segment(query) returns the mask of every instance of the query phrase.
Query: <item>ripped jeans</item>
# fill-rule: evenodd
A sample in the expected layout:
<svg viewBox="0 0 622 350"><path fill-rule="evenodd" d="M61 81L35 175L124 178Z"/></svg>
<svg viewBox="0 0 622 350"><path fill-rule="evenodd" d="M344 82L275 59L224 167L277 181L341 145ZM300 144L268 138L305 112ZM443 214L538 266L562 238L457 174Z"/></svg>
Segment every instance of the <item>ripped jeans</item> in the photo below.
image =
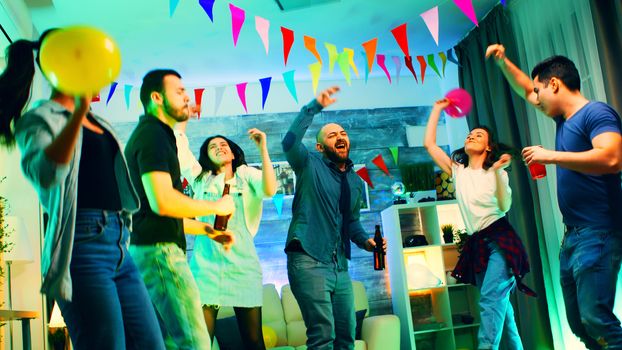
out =
<svg viewBox="0 0 622 350"><path fill-rule="evenodd" d="M622 258L622 232L616 231L598 230L586 227L569 227L565 234L560 253L560 276L568 322L573 333L578 336L588 349L622 349L622 330L620 322L613 312L616 291L617 279Z"/></svg>

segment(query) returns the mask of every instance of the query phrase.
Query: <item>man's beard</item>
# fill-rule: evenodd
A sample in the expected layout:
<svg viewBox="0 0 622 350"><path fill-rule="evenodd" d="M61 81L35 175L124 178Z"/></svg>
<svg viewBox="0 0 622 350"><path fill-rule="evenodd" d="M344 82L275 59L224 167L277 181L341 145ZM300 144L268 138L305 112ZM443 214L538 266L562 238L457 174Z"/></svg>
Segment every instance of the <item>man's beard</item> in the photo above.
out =
<svg viewBox="0 0 622 350"><path fill-rule="evenodd" d="M349 156L349 149L348 149L343 157L333 149L326 147L324 149L324 153L329 160L335 163L344 163L348 160Z"/></svg>
<svg viewBox="0 0 622 350"><path fill-rule="evenodd" d="M189 118L188 107L180 108L176 109L172 107L166 98L164 98L163 105L165 113L170 116L178 122L182 122L188 120Z"/></svg>

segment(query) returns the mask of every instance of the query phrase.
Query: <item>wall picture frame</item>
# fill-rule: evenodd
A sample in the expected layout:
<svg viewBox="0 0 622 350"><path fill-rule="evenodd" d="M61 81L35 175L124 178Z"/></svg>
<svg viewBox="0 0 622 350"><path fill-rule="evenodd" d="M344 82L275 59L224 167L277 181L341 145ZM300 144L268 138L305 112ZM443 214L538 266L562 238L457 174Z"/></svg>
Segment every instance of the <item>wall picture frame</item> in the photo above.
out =
<svg viewBox="0 0 622 350"><path fill-rule="evenodd" d="M272 163L273 167L277 181L277 189L276 194L283 194L286 198L294 196L295 192L296 180L296 176L290 164L286 161L277 161ZM262 169L262 163L250 163L247 165L260 170Z"/></svg>
<svg viewBox="0 0 622 350"><path fill-rule="evenodd" d="M363 182L364 188L362 195L362 202L360 212L368 212L371 210L369 194L369 187L367 183L362 179L360 180ZM363 167L365 167L365 164L355 164L353 168L355 172L356 171Z"/></svg>

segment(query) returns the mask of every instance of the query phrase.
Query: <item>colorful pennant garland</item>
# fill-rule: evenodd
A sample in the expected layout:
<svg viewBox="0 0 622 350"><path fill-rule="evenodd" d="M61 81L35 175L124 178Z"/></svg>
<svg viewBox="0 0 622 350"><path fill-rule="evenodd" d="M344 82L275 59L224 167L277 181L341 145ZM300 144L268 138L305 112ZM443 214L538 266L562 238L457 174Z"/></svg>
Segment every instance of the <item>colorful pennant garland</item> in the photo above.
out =
<svg viewBox="0 0 622 350"><path fill-rule="evenodd" d="M372 163L374 164L386 174L386 175L391 176L389 171L383 158L381 154L379 154L374 158L372 159Z"/></svg>
<svg viewBox="0 0 622 350"><path fill-rule="evenodd" d="M197 116L199 120L201 116L201 109L203 93L205 89L203 88L198 88L194 89L194 97L197 110Z"/></svg>
<svg viewBox="0 0 622 350"><path fill-rule="evenodd" d="M246 92L247 82L242 83L236 84L237 93L240 100L246 113L248 113L246 101Z"/></svg>
<svg viewBox="0 0 622 350"><path fill-rule="evenodd" d="M216 0L199 0L199 3L200 5L204 10L210 19L210 20L213 24L214 21L213 16L213 8L215 1Z"/></svg>
<svg viewBox="0 0 622 350"><path fill-rule="evenodd" d="M231 14L232 26L232 33L234 48L237 44L237 43L240 32L245 20L245 11L242 9L237 7L232 4L229 4Z"/></svg>
<svg viewBox="0 0 622 350"><path fill-rule="evenodd" d="M282 27L281 26L281 30L283 43L284 65L286 66L291 49L294 42L294 32L288 28Z"/></svg>
<svg viewBox="0 0 622 350"><path fill-rule="evenodd" d="M304 34L303 39L305 48L314 55L314 56L321 65L322 61L322 60L316 47L316 39L312 37L305 35Z"/></svg>
<svg viewBox="0 0 622 350"><path fill-rule="evenodd" d="M405 23L391 30L391 32L405 56L410 56L407 34L407 24Z"/></svg>
<svg viewBox="0 0 622 350"><path fill-rule="evenodd" d="M267 20L261 17L257 16L255 16L255 26L256 30L258 33L266 51L266 56L269 52L269 32L270 22Z"/></svg>
<svg viewBox="0 0 622 350"><path fill-rule="evenodd" d="M269 93L271 82L272 77L267 77L265 78L259 79L261 85L262 95L262 110L264 110L265 104L266 101Z"/></svg>
<svg viewBox="0 0 622 350"><path fill-rule="evenodd" d="M298 103L296 88L294 80L294 76L295 70L291 70L291 71L284 72L282 75L287 88L291 96L292 96L296 103Z"/></svg>
<svg viewBox="0 0 622 350"><path fill-rule="evenodd" d="M373 189L374 187L374 186L369 175L368 169L365 166L361 168L357 170L356 169L356 173Z"/></svg>
<svg viewBox="0 0 622 350"><path fill-rule="evenodd" d="M386 66L385 61L385 55L383 54L377 54L376 58L377 62L377 63L383 71L388 79L388 80L391 85L391 77Z"/></svg>

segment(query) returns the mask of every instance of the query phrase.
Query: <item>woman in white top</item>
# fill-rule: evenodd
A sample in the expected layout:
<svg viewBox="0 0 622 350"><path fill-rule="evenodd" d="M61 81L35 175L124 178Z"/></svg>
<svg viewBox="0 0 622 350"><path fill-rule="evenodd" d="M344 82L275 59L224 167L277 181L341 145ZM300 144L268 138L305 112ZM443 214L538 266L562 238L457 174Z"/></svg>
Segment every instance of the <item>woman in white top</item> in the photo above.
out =
<svg viewBox="0 0 622 350"><path fill-rule="evenodd" d="M520 281L529 268L524 246L505 216L511 205L511 190L505 169L510 165L511 156L501 150L510 148L496 143L489 129L485 127L476 127L471 130L464 143L464 147L453 152L450 158L436 143L436 130L441 111L449 105L449 101L445 99L436 102L429 117L424 142L427 151L438 166L453 177L456 188L456 197L467 230L470 235L461 252L459 260L452 274L459 282L474 284L480 288L480 327L478 335L478 349L498 349L502 333L505 331L512 349L523 349L514 318L513 308L509 301L510 294L516 286L529 295L535 296L535 293L525 286Z"/></svg>
<svg viewBox="0 0 622 350"><path fill-rule="evenodd" d="M216 317L221 306L233 306L236 314L237 322L245 349L266 349L263 340L261 315L262 297L262 271L253 240L257 232L261 218L263 198L273 196L277 187L276 179L267 148L266 134L257 129L252 129L247 132L259 149L263 171L246 165L244 152L237 144L223 136L218 135L207 138L201 147L198 162L189 150L187 138L181 129L176 131L178 153L182 175L188 180L197 199L216 200L222 196L225 183L230 185L230 194L233 198L236 206L236 212L229 220L227 230L234 234L235 242L228 253L222 246L198 236L195 241L193 255L190 262L190 267L199 288L201 301L208 330L213 342ZM198 220L213 224L215 216L204 216Z"/></svg>

